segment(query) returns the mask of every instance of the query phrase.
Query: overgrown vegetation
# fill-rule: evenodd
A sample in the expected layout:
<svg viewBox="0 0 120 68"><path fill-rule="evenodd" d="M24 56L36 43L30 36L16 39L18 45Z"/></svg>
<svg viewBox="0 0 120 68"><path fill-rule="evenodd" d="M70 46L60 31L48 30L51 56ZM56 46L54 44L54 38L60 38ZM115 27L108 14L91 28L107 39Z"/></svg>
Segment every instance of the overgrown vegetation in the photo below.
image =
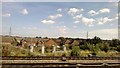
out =
<svg viewBox="0 0 120 68"><path fill-rule="evenodd" d="M71 56L80 56L80 50L78 46L73 46L71 52Z"/></svg>
<svg viewBox="0 0 120 68"><path fill-rule="evenodd" d="M87 55L91 53L95 53L99 56L119 56L120 54L120 41L119 39L107 40L103 40L96 36L94 38L90 39L82 40L82 42L79 38L75 39L69 38L59 37L58 39L62 40L61 41L59 44L59 45L61 48L56 49L56 50L60 51L53 54L52 52L53 48L54 47L44 47L46 48L45 51L45 55L48 56L62 56L64 54L67 56L89 56ZM15 38L13 39L14 41L10 43L12 44L6 45L7 44L2 44L2 56L40 56L41 54L41 47L39 45L39 41L36 42L36 46L38 47L34 47L34 49L33 53L31 53L29 52L29 48L28 44L24 44L24 46L19 46L23 44L22 41L23 41L25 40L21 40L21 42L18 42ZM65 45L67 50L67 52L63 52L62 44L63 45ZM69 41L67 44L66 40L70 40ZM77 42L73 41L76 40ZM39 37L36 38L39 39ZM72 43L74 42L74 44ZM41 37L40 38L41 40Z"/></svg>

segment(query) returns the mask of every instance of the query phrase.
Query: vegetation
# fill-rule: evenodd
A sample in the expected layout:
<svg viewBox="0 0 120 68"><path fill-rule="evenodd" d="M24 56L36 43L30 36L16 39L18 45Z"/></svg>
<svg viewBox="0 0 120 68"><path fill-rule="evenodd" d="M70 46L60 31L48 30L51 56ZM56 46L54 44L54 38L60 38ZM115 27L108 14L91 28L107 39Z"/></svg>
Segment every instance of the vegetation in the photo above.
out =
<svg viewBox="0 0 120 68"><path fill-rule="evenodd" d="M72 47L71 56L80 56L80 50L78 46L74 46Z"/></svg>
<svg viewBox="0 0 120 68"><path fill-rule="evenodd" d="M74 39L72 38L68 38L60 37L57 39L61 40L59 43L60 48L56 49L59 52L53 53L55 54L52 53L53 47L44 47L46 48L45 51L45 55L50 56L62 56L64 54L67 56L87 56L91 53L95 53L99 56L119 56L120 54L120 40L118 39L107 40L103 40L96 36L94 38L90 39L86 39L86 40L84 39L82 40L78 38ZM34 49L33 53L30 53L29 50L29 45L26 43L24 43L24 45L25 46L21 46L23 43L22 41L24 41L23 39L19 41L16 38L12 39L12 40L11 44L2 44L2 56L40 56L41 54L41 47L39 45L40 41L38 40L43 39L47 39L45 38L50 39L47 37L44 38L40 37L36 37L36 39L37 39L35 44L37 45L34 48ZM65 45L67 50L67 52L63 52L62 44L63 45ZM68 42L65 41L68 40ZM77 42L75 42L76 39ZM80 44L75 44L78 43ZM73 43L74 42L74 45Z"/></svg>

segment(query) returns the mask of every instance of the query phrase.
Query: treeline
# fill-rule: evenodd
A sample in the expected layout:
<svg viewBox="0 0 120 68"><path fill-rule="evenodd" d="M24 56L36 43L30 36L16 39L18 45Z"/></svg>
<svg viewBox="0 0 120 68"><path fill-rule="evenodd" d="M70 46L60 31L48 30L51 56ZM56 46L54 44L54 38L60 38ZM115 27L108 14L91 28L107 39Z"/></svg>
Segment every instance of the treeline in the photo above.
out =
<svg viewBox="0 0 120 68"><path fill-rule="evenodd" d="M71 56L79 56L80 54L80 50L86 50L90 51L94 54L97 54L97 52L102 51L103 51L107 53L109 51L116 51L120 52L120 40L118 39L107 40L103 40L96 36L92 39L88 39L83 42L78 46L73 46L69 47L71 46L68 47L72 50L71 52Z"/></svg>
<svg viewBox="0 0 120 68"><path fill-rule="evenodd" d="M107 40L103 40L100 38L96 36L95 37L91 39L87 39L73 38L68 38L60 37L55 39L54 37L55 42L56 40L60 40L62 41L58 42L60 46L64 45L68 45L69 49L72 49L72 46L78 46L81 48L79 49L86 50L95 51L93 52L98 51L99 51L99 50L107 52L107 51L111 50L115 50L119 52L120 52L120 40L118 39ZM47 37L42 37L48 39L50 38ZM41 37L35 37L38 38L43 38Z"/></svg>

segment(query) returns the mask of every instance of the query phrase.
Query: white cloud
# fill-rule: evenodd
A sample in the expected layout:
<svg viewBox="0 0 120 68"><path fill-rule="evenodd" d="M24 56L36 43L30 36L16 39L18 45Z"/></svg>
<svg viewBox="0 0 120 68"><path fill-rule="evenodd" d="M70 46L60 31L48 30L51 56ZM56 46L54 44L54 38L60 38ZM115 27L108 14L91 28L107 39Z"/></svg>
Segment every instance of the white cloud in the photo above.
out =
<svg viewBox="0 0 120 68"><path fill-rule="evenodd" d="M116 15L117 16L112 19L114 20L118 20L118 17L120 16Z"/></svg>
<svg viewBox="0 0 120 68"><path fill-rule="evenodd" d="M52 24L57 23L55 21L51 20L42 20L41 22L44 24Z"/></svg>
<svg viewBox="0 0 120 68"><path fill-rule="evenodd" d="M101 13L110 13L110 9L106 8L103 8L98 11L92 10L91 10L87 13L92 16L97 15Z"/></svg>
<svg viewBox="0 0 120 68"><path fill-rule="evenodd" d="M64 16L61 14L55 14L57 15L52 15L48 16L48 18L53 19L54 19Z"/></svg>
<svg viewBox="0 0 120 68"><path fill-rule="evenodd" d="M82 22L83 23L87 26L93 26L93 23L96 21L92 18L87 18L82 16L82 14L78 15L77 15L74 17L72 18L76 21L73 23L78 23Z"/></svg>
<svg viewBox="0 0 120 68"><path fill-rule="evenodd" d="M97 23L98 21L98 24L103 24L113 21L113 19L109 19L108 17L106 17L98 19Z"/></svg>
<svg viewBox="0 0 120 68"><path fill-rule="evenodd" d="M102 8L104 9L100 9L99 12L102 13L110 13L110 9L106 8Z"/></svg>
<svg viewBox="0 0 120 68"><path fill-rule="evenodd" d="M74 8L70 8L68 12L68 14L72 15L72 16L83 11L84 11L84 9L80 9Z"/></svg>
<svg viewBox="0 0 120 68"><path fill-rule="evenodd" d="M6 17L10 17L12 15L9 13L5 13L1 16Z"/></svg>
<svg viewBox="0 0 120 68"><path fill-rule="evenodd" d="M60 12L63 10L60 8L58 9L56 10Z"/></svg>
<svg viewBox="0 0 120 68"><path fill-rule="evenodd" d="M21 12L21 14L26 15L28 14L28 10L26 9L22 9Z"/></svg>
<svg viewBox="0 0 120 68"><path fill-rule="evenodd" d="M72 22L75 23L79 23L81 21L74 21L76 22Z"/></svg>
<svg viewBox="0 0 120 68"><path fill-rule="evenodd" d="M79 20L83 17L81 13L80 15L75 15L77 16L73 17L73 19L78 20Z"/></svg>
<svg viewBox="0 0 120 68"><path fill-rule="evenodd" d="M83 7L81 10L80 8L80 11L84 11Z"/></svg>
<svg viewBox="0 0 120 68"><path fill-rule="evenodd" d="M87 13L90 14L91 16L98 15L99 13L93 10L91 10Z"/></svg>
<svg viewBox="0 0 120 68"><path fill-rule="evenodd" d="M94 19L90 18L83 17L82 20L83 23L88 26L93 26L93 23L96 21Z"/></svg>

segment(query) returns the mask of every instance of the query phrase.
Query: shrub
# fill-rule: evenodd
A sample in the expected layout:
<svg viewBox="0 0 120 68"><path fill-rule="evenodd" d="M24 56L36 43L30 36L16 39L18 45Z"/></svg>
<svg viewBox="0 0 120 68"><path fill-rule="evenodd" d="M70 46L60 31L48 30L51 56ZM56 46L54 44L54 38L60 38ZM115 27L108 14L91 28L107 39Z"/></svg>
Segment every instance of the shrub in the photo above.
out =
<svg viewBox="0 0 120 68"><path fill-rule="evenodd" d="M118 46L117 47L117 51L120 52L120 45Z"/></svg>
<svg viewBox="0 0 120 68"><path fill-rule="evenodd" d="M71 56L79 56L80 54L80 50L78 46L74 46L72 47Z"/></svg>

